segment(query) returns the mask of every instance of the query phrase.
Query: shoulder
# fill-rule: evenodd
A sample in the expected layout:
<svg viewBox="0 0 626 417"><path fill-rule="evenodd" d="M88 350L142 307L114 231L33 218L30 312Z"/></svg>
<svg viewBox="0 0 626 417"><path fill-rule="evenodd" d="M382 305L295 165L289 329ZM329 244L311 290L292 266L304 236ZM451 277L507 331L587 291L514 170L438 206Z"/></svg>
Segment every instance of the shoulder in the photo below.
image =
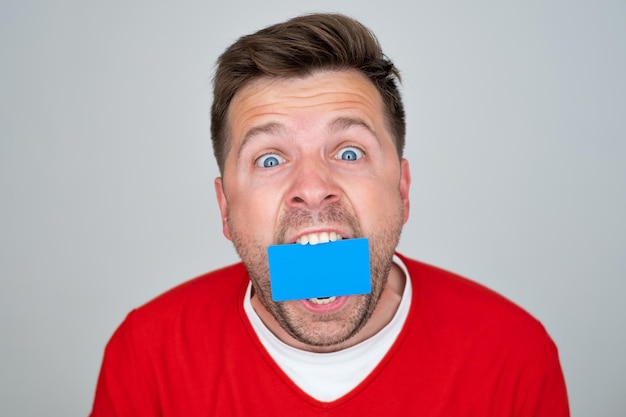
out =
<svg viewBox="0 0 626 417"><path fill-rule="evenodd" d="M532 340L549 338L542 324L524 309L505 297L490 289L476 282L446 270L399 255L404 262L411 277L416 306L422 318L430 318L442 325L449 325L461 334L465 332L490 334L499 338L527 339Z"/></svg>
<svg viewBox="0 0 626 417"><path fill-rule="evenodd" d="M412 357L427 358L427 363L417 360L427 384L434 386L444 380L448 388L454 384L457 396L477 399L482 398L494 415L514 414L519 415L567 415L567 395L558 356L558 350L542 324L521 307L499 294L475 282L445 270L400 256L407 268L413 287L411 310L404 336L410 349L405 349ZM429 375L437 375L434 380Z"/></svg>
<svg viewBox="0 0 626 417"><path fill-rule="evenodd" d="M133 310L127 317L122 325L130 330L136 335L153 335L175 331L180 331L189 326L213 326L217 323L223 322L227 316L235 315L248 282L247 272L243 264L239 263L207 273L185 282L165 292L141 306Z"/></svg>

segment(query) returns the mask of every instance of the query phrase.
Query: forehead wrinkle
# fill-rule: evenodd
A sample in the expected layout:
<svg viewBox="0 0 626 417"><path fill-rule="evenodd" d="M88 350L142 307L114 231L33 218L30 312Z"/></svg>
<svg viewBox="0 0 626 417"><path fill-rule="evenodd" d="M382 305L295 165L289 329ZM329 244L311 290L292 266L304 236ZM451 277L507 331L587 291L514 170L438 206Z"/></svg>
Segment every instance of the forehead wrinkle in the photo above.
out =
<svg viewBox="0 0 626 417"><path fill-rule="evenodd" d="M334 106L333 112L349 112L345 116L339 115L324 128L328 131L335 132L360 126L372 134L376 141L380 143L382 139L377 133L375 126L369 118L359 114L364 111L367 116L373 109L376 113L381 105L378 94L373 85L359 73L354 74L362 78L366 83L350 83L352 89L339 89L327 79L323 79L315 85L301 84L308 77L283 79L261 78L245 86L234 98L230 107L229 118L230 124L236 119L249 120L265 115L283 116L292 112L308 111L317 108L323 114L325 106ZM284 137L289 135L288 128L282 123L274 120L257 126L252 123L252 127L243 134L237 154L238 159L244 149L256 136L271 135ZM338 72L341 76L348 73ZM334 75L330 73L321 75Z"/></svg>

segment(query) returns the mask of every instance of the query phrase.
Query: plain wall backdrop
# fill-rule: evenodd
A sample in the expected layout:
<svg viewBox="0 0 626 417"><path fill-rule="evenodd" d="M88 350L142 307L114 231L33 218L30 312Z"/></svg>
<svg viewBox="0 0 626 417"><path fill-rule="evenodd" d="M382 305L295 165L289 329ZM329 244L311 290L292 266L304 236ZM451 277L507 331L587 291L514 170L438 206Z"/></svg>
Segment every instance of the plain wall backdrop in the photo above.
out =
<svg viewBox="0 0 626 417"><path fill-rule="evenodd" d="M212 70L216 57L238 37L303 12L338 11L357 17L377 34L387 54L401 70L408 125L406 157L411 161L412 183L410 220L404 229L399 251L466 276L503 293L542 321L559 347L574 416L626 416L626 315L623 299L626 293L626 4L623 0L555 1L407 1L363 2L356 0L268 1L14 1L0 0L0 365L0 416L76 416L89 413L104 346L116 327L129 311L174 285L239 259L223 235L212 183L217 174L209 138Z"/></svg>

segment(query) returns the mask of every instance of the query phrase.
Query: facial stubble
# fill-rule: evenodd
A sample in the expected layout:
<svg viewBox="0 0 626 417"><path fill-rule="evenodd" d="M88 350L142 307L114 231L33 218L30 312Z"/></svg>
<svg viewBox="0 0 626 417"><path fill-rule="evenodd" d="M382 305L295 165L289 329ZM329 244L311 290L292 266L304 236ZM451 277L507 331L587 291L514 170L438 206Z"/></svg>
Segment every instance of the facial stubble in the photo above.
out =
<svg viewBox="0 0 626 417"><path fill-rule="evenodd" d="M385 288L392 264L392 259L399 240L403 222L403 206L399 203L399 210L390 210L390 215L379 222L379 226L365 237L355 216L340 203L334 203L315 213L302 209L293 209L285 213L278 222L279 226L274 237L274 244L288 244L285 239L289 232L307 227L330 225L340 225L348 231L350 238L368 237L370 244L370 266L372 290L370 294L351 296L353 304L350 310L326 314L305 314L295 308L292 301L276 302L272 300L267 251L267 247L257 239L246 236L234 225L230 211L227 212L227 220L233 243L249 274L255 295L263 306L286 332L296 340L309 346L326 348L341 344L358 334L372 316Z"/></svg>

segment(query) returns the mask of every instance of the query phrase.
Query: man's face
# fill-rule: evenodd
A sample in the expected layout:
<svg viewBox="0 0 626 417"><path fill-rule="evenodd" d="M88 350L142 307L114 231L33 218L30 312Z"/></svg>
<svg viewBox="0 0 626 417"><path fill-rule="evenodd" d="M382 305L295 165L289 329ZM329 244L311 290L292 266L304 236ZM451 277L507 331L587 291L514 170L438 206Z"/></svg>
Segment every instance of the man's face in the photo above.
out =
<svg viewBox="0 0 626 417"><path fill-rule="evenodd" d="M398 158L394 142L387 128L380 94L366 77L355 71L324 71L302 78L278 79L260 78L248 84L235 95L229 109L228 119L231 147L226 159L222 178L216 179L216 190L221 211L225 236L232 240L251 277L256 299L290 336L307 346L330 347L343 343L355 336L371 317L384 290L402 227L408 216L408 193L410 178L407 162ZM346 239L366 236L370 242L372 293L367 295L281 302L272 302L270 289L267 246L279 244L299 244L303 241Z"/></svg>

